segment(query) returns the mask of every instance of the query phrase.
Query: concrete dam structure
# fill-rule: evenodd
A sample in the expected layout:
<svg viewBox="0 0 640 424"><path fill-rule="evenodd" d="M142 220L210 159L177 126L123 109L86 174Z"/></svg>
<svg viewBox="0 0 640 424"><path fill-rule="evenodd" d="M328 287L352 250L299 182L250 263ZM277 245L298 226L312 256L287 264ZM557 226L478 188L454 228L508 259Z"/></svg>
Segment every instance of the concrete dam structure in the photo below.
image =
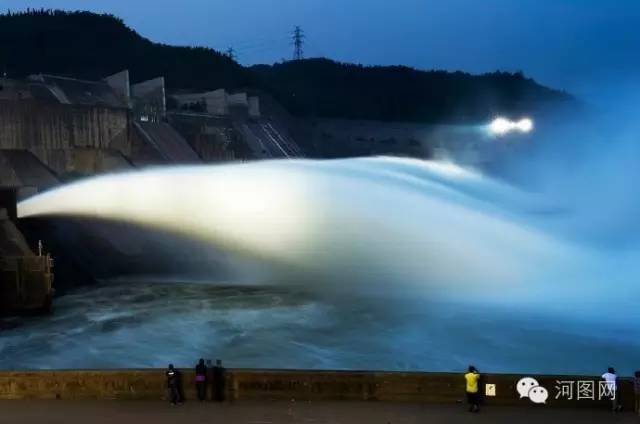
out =
<svg viewBox="0 0 640 424"><path fill-rule="evenodd" d="M167 109L167 95L162 77L137 83L131 83L128 71L123 71L98 81L91 81L52 75L34 75L21 80L0 78L0 186L18 200L74 179L98 174L139 169L150 166L178 164L192 164L285 157L300 157L302 153L286 129L260 114L259 97L240 93L228 94L223 90L217 90L224 101L221 107L195 114L187 110ZM133 230L131 238L114 230L112 225L99 223L48 221L20 223L10 216L5 216L4 221L16 234L20 234L30 252L37 250L37 241L43 238L57 260L58 285L61 290L98 279L111 260L98 260L94 258L116 258L123 268L140 269L153 267L142 252L153 255L158 249L166 253L172 249L170 242L148 232ZM13 282L19 266L9 260L16 253L2 252L5 268L14 270ZM199 255L184 255L184 260L191 262ZM2 207L15 210L15 201ZM76 234L76 238L64 237L65 232Z"/></svg>
<svg viewBox="0 0 640 424"><path fill-rule="evenodd" d="M419 369L458 370L470 363L499 372L513 372L526 364L533 372L594 374L616 349L617 366L628 376L638 349L623 338L637 333L626 318L636 306L620 293L634 292L635 252L620 255L609 246L581 238L587 233L573 226L588 222L587 207L569 209L555 197L546 198L454 163L389 157L324 161L304 160L293 119L261 93L217 93L218 99L182 104L172 101L162 78L132 85L125 72L96 82L42 75L22 81L4 81L3 102L17 106L3 108L0 183L12 193L14 201L7 203L6 238L18 241L20 256L40 257L39 240L54 260L56 302L69 319L20 320L3 334L4 368L159 367L171 360L182 367L196 352L222 351L221 357L234 359L233 367L359 368L404 370ZM442 149L453 140L437 128L317 121L316 136L363 148L375 144L368 154L393 153L394 146L412 154L438 157L436 148L419 137L424 131L438 137ZM23 295L25 287L36 286L43 306L50 291L51 262L37 258L42 263L5 261L16 304L31 310L36 303ZM618 311L603 324L618 336L603 342L588 329L602 317L597 312L614 300ZM466 157L467 145L487 126L469 126L459 129L468 135L449 150ZM620 291L613 291L595 276L608 275L614 269ZM472 352L465 349L466 340L474 340L479 333L483 339ZM25 209L20 220L11 211L18 200ZM526 348L533 339L540 348L535 357ZM35 269L42 278L32 285L28 269ZM552 322L563 331L551 332L540 323ZM294 159L225 164L250 159ZM577 361L567 360L588 350L590 357ZM480 317L482 327L461 326ZM127 355L107 357L114 349ZM180 338L175 347L166 335ZM17 256L7 249L2 258Z"/></svg>
<svg viewBox="0 0 640 424"><path fill-rule="evenodd" d="M195 163L235 159L299 157L302 153L287 131L260 113L258 96L249 97L244 93L229 95L221 89L223 106L208 105L212 109L194 116L180 110L181 102L168 117L163 77L129 86L129 74L125 71L98 81L89 81L46 75L35 75L25 80L0 79L0 149L27 150L58 175L89 175L140 165L181 162ZM214 128L219 128L218 134L227 135L227 141L206 136L215 133ZM238 128L254 127L268 129L250 134ZM207 139L211 147L195 142L198 137ZM230 150L215 157L211 152L217 150ZM192 119L180 119L182 113L190 115ZM181 122L172 130L172 120ZM199 150L207 153L200 156Z"/></svg>
<svg viewBox="0 0 640 424"><path fill-rule="evenodd" d="M16 225L15 191L0 188L0 315L19 312L41 312L46 313L51 311L54 293L53 286L53 261L49 255L43 252L40 244L38 252L33 252L23 235Z"/></svg>

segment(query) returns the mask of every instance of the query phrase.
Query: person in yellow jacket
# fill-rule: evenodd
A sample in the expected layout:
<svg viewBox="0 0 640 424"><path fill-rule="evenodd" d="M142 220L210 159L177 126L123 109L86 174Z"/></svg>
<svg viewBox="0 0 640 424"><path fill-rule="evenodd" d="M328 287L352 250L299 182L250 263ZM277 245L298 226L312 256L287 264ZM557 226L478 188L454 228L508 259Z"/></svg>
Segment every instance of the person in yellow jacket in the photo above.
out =
<svg viewBox="0 0 640 424"><path fill-rule="evenodd" d="M479 385L480 375L477 370L474 366L469 366L468 371L464 376L466 383L466 394L469 406L469 412L479 412Z"/></svg>

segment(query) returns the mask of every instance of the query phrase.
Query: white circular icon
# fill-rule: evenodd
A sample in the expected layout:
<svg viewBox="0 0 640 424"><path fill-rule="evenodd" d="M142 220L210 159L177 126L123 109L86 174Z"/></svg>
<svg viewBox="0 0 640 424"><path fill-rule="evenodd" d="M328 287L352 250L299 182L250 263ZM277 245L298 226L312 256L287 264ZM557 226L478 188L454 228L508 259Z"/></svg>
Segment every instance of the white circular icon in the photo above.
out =
<svg viewBox="0 0 640 424"><path fill-rule="evenodd" d="M546 388L540 386L536 386L532 388L528 391L528 396L533 403L540 404L544 404L548 398L548 392Z"/></svg>
<svg viewBox="0 0 640 424"><path fill-rule="evenodd" d="M529 397L529 393L530 389L534 387L539 386L539 384L536 379L529 377L524 377L518 381L516 388L520 396L520 398L524 398Z"/></svg>

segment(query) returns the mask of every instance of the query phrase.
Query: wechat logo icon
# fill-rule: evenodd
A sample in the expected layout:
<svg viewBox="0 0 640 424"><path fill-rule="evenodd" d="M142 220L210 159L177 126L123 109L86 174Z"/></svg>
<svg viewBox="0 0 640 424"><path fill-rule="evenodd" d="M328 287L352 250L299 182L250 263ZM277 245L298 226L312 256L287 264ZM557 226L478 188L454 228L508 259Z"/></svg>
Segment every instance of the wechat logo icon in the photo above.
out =
<svg viewBox="0 0 640 424"><path fill-rule="evenodd" d="M529 377L524 377L517 382L516 389L521 398L529 398L533 403L538 404L545 404L548 397L548 393L547 389L539 385L538 381L536 379Z"/></svg>

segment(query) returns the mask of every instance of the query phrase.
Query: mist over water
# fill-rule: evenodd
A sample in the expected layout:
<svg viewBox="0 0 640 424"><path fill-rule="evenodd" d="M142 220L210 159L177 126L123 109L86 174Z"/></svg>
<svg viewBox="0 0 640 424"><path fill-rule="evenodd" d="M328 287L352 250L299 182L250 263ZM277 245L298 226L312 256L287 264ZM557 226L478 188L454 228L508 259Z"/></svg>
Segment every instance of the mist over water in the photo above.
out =
<svg viewBox="0 0 640 424"><path fill-rule="evenodd" d="M316 292L275 286L250 288L218 284L135 282L106 282L97 286L84 288L58 299L54 316L20 319L15 328L3 331L0 341L0 369L44 368L48 369L93 368L165 367L169 362L188 367L198 358L222 358L229 367L458 371L473 363L488 372L532 373L536 372L597 374L603 364L613 362L621 373L633 371L639 350L637 326L613 326L609 323L594 323L586 328L582 323L565 319L550 319L545 314L521 313L516 309L488 307L463 308L449 302L437 302L420 299L387 300L366 295L325 296Z"/></svg>
<svg viewBox="0 0 640 424"><path fill-rule="evenodd" d="M277 161L218 166L173 167L95 177L46 192L18 204L20 217L69 216L124 221L172 232L206 242L225 252L263 264L262 306L252 303L256 293L238 288L232 299L214 285L196 286L207 300L205 305L183 299L189 285L129 284L127 290L173 293L172 303L130 302L130 298L107 297L120 312L135 316L118 323L105 335L100 326L69 327L93 335L90 343L66 355L54 348L37 362L63 367L69 360L88 366L161 366L171 358L178 363L190 364L195 351L216 351L237 359L235 366L283 366L296 367L458 370L471 362L494 371L593 373L612 363L627 373L640 352L640 317L635 302L639 294L637 234L623 234L621 223L594 230L593 211L586 211L576 187L563 180L563 196L542 182L521 188L451 163L384 157L328 161ZM180 343L170 346L149 328L158 325L180 334ZM627 209L603 205L605 223L628 218ZM591 208L611 198L610 190L592 191L588 201ZM59 307L83 315L73 295L59 300ZM145 341L136 354L125 354L122 346L129 340ZM247 300L230 315L227 307L245 296ZM105 283L91 297L123 284ZM85 322L72 312L65 323ZM637 194L629 190L629 205L637 205ZM20 350L19 332L18 328L11 348ZM39 323L42 335L51 324ZM99 359L105 351L112 352L108 360ZM270 328L266 332L252 327L259 324ZM529 352L533 341L537 352Z"/></svg>

